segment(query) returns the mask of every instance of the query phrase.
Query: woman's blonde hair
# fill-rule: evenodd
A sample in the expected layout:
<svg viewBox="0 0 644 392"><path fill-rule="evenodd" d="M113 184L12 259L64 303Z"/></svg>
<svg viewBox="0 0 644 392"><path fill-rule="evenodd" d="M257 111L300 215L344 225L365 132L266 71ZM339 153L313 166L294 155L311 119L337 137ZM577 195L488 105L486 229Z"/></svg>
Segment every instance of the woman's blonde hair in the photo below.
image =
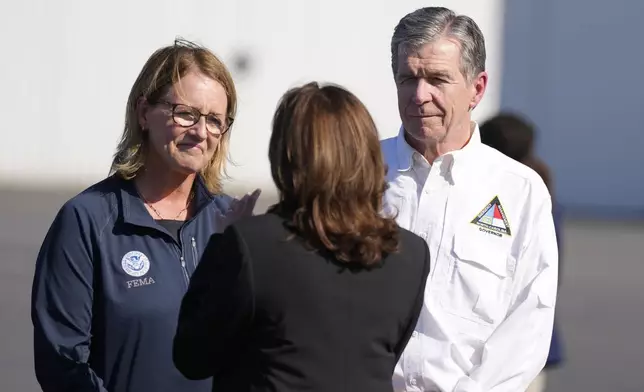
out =
<svg viewBox="0 0 644 392"><path fill-rule="evenodd" d="M143 98L147 101L153 103L168 93L169 89L191 70L197 70L221 84L227 94L227 125L231 126L235 116L237 107L237 95L232 76L222 61L209 49L183 39L177 39L173 45L161 48L154 52L146 62L132 87L127 104L124 129L113 160L110 173L116 173L126 179L134 178L140 170L144 167L148 145L147 137L139 122L138 111L139 100ZM228 155L230 131L224 134L219 142L217 149L208 165L201 170L201 174L209 191L216 194L222 192L222 181L226 174L225 165Z"/></svg>

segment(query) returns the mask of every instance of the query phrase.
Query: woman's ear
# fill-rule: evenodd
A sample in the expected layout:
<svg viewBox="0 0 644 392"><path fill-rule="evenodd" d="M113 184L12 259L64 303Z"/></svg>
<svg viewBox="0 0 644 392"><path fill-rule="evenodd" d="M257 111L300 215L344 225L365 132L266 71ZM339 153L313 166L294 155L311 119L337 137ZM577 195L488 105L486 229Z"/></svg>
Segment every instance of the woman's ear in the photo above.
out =
<svg viewBox="0 0 644 392"><path fill-rule="evenodd" d="M140 97L137 101L137 105L136 110L140 128L144 130L148 128L147 119L147 113L150 106L148 102L144 97Z"/></svg>

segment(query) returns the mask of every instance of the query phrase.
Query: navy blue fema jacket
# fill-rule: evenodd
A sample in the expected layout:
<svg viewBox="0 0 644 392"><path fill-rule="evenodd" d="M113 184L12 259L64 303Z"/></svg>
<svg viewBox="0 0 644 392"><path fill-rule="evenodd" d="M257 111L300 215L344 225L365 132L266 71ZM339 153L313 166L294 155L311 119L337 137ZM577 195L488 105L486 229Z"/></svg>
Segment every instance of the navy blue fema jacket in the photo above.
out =
<svg viewBox="0 0 644 392"><path fill-rule="evenodd" d="M172 347L181 300L187 289L189 280L211 235L224 229L217 222L217 213L226 211L232 199L226 196L212 196L199 177L195 184L196 214L180 230L180 244L162 227L155 222L138 196L132 182L112 176L81 192L62 206L48 232L38 255L32 291L32 319L34 330L35 373L43 391L87 392L94 391L124 392L141 391L167 392L188 391L211 391L211 380L191 381L182 376L172 363Z"/></svg>

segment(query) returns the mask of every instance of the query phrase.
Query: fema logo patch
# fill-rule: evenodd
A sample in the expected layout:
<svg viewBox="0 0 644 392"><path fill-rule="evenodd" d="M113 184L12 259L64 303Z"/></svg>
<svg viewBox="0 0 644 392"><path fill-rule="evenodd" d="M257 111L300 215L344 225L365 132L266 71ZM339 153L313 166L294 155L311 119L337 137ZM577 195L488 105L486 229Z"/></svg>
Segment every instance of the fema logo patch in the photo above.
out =
<svg viewBox="0 0 644 392"><path fill-rule="evenodd" d="M130 251L123 256L122 260L121 265L124 271L129 275L133 277L140 277L144 275L149 271L150 265L149 260L146 255L141 252L137 251Z"/></svg>

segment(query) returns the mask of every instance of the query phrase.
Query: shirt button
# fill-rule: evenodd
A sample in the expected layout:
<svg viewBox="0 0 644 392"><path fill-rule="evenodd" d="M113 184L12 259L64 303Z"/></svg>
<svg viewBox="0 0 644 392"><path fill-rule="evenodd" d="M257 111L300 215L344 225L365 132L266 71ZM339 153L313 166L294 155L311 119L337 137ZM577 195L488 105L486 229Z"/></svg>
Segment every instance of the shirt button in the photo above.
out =
<svg viewBox="0 0 644 392"><path fill-rule="evenodd" d="M411 378L410 383L412 386L416 386L416 379L412 379Z"/></svg>
<svg viewBox="0 0 644 392"><path fill-rule="evenodd" d="M427 233L423 232L421 232L420 235L421 238L426 239L427 239Z"/></svg>
<svg viewBox="0 0 644 392"><path fill-rule="evenodd" d="M414 338L418 336L418 332L416 331L415 330L412 334L412 338L413 336Z"/></svg>

